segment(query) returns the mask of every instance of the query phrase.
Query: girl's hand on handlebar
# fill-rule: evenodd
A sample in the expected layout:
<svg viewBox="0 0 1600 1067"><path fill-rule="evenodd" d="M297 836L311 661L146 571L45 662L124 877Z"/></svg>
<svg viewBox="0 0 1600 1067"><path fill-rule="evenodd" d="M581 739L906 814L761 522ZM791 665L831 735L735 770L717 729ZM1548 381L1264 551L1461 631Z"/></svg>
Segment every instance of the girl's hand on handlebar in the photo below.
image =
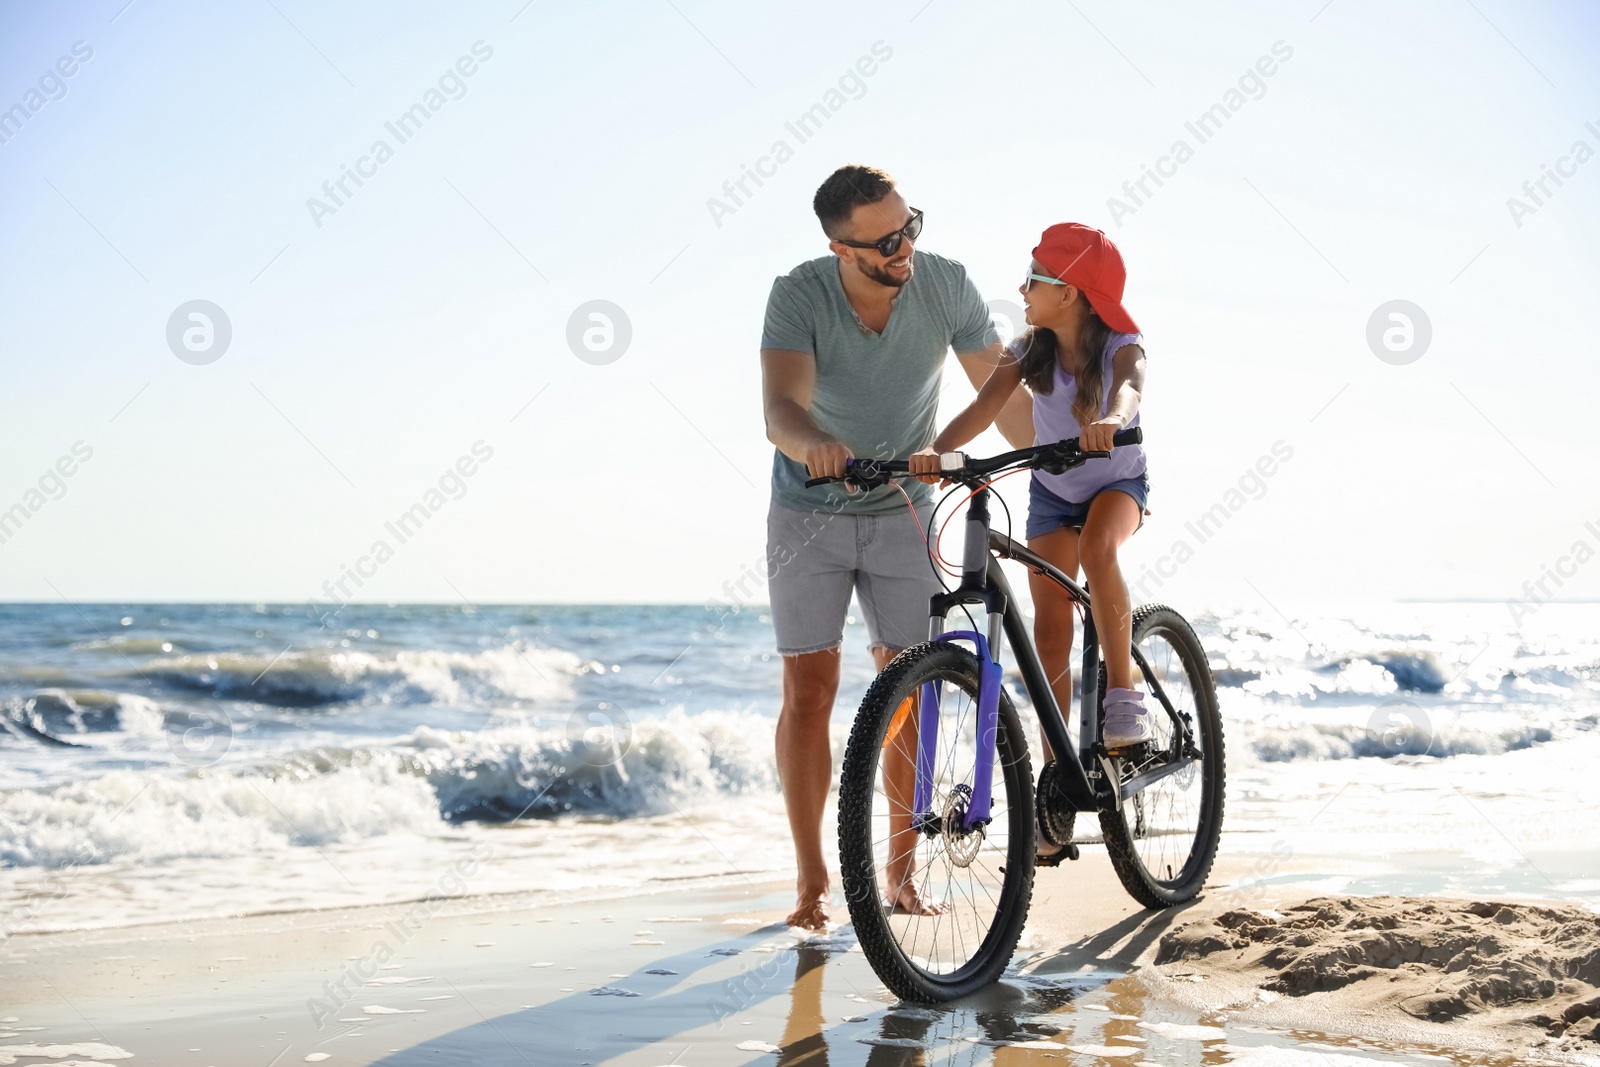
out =
<svg viewBox="0 0 1600 1067"><path fill-rule="evenodd" d="M940 474L940 455L930 447L913 454L907 460L910 472L925 484L947 484Z"/></svg>
<svg viewBox="0 0 1600 1067"><path fill-rule="evenodd" d="M1085 452L1112 452L1115 446L1113 440L1114 435L1123 429L1122 421L1114 416L1098 420L1084 428L1079 439L1079 447Z"/></svg>
<svg viewBox="0 0 1600 1067"><path fill-rule="evenodd" d="M853 458L849 449L838 441L829 439L817 443L806 449L804 459L810 478L841 478L846 472L848 461ZM848 492L855 493L855 487L845 482Z"/></svg>

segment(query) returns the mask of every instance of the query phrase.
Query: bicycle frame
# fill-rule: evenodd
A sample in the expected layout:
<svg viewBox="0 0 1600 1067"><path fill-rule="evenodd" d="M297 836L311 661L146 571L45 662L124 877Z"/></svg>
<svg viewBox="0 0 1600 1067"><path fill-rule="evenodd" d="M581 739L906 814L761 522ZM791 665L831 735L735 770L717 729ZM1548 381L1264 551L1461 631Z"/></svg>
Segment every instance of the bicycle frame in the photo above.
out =
<svg viewBox="0 0 1600 1067"><path fill-rule="evenodd" d="M1190 765L1199 757L1189 726L1177 712L1137 645L1131 651L1148 687L1174 723L1182 757L1123 781L1100 739L1099 686L1100 649L1087 590L1048 561L1008 537L990 529L987 487L973 494L966 521L962 581L957 588L931 597L929 641L972 642L981 665L977 722L977 760L970 803L962 819L961 831L970 831L989 822L1001 678L1000 647L1002 638L1010 644L1024 684L1061 771L1060 785L1076 811L1114 810L1147 786ZM1059 706L1000 564L1002 558L1015 559L1059 584L1084 610L1084 646L1080 684L1080 725L1078 745L1072 745L1063 709ZM913 826L919 829L942 824L942 817L932 811L940 684L925 682L920 693ZM951 610L981 604L986 610L986 632L944 629ZM1076 750L1078 759L1061 758Z"/></svg>

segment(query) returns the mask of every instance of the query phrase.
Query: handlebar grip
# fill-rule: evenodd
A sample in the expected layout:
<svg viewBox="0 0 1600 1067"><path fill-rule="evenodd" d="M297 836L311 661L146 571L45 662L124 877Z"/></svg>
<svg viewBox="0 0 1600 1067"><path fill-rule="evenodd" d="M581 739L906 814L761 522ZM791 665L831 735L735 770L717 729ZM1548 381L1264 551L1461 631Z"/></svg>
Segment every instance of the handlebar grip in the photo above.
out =
<svg viewBox="0 0 1600 1067"><path fill-rule="evenodd" d="M1133 427L1119 431L1113 435L1112 442L1114 447L1121 447L1143 443L1142 427ZM1070 451L1081 451L1081 438L1073 437L1058 443L1058 447L1063 447Z"/></svg>

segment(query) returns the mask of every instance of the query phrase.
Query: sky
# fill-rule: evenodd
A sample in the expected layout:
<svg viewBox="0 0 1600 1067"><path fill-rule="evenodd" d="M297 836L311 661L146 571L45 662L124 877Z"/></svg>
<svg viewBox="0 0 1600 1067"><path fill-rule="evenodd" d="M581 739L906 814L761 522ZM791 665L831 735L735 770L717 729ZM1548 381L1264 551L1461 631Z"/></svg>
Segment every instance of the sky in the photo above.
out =
<svg viewBox="0 0 1600 1067"><path fill-rule="evenodd" d="M0 6L0 109L18 108L0 130L0 600L177 601L760 602L765 593L738 579L762 566L771 453L761 417L758 342L771 279L827 251L809 200L828 172L849 161L887 168L927 222L918 247L962 261L1001 315L1042 229L1072 219L1106 229L1129 264L1126 304L1145 331L1152 516L1122 555L1137 596L1190 608L1466 598L1500 601L1600 597L1600 456L1592 318L1600 272L1600 75L1589 53L1600 25L1593 5L1484 0L966 4L951 0L779 5L680 0L559 6L546 0L436 4L106 2ZM972 395L953 358L946 373L942 418ZM802 141L788 125L820 103L829 116ZM1027 488L1015 477L1005 491L1020 525ZM992 431L968 451L1004 448Z"/></svg>

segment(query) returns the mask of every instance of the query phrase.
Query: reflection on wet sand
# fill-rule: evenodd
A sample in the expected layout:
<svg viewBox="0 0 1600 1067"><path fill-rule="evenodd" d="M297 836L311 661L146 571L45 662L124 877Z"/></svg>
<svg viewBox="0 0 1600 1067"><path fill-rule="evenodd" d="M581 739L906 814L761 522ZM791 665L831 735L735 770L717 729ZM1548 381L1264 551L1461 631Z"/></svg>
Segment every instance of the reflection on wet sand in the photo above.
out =
<svg viewBox="0 0 1600 1067"><path fill-rule="evenodd" d="M1227 1025L1224 1017L1193 1013L1152 997L1148 985L1137 976L1091 966L1084 955L1065 950L1078 967L1049 974L1020 968L1044 963L1066 964L1062 954L1040 957L1014 968L1001 982L956 1004L929 1006L898 1003L875 1012L829 1019L823 983L832 958L834 978L846 981L860 958L847 955L837 934L833 940L797 944L789 1009L776 1059L777 1067L966 1067L992 1063L997 1067L1041 1065L1045 1058L1101 1067L1144 1062L1209 1067L1231 1064L1302 1063L1296 1056L1342 1054L1344 1062L1419 1066L1426 1061L1506 1067L1516 1061L1494 1056L1471 1058L1460 1050L1411 1046L1303 1031ZM1107 939L1097 936L1095 947L1105 950Z"/></svg>
<svg viewBox="0 0 1600 1067"><path fill-rule="evenodd" d="M993 1055L997 1064L1024 1062L1013 1057L1033 1055L1040 1046L1016 1048L1017 1043L1049 1041L1072 1029L1068 1017L1056 1014L1084 991L1102 985L1108 976L1103 971L1086 983L1077 978L1064 982L1020 973L957 1005L925 1006L899 1003L855 1027L832 1029L834 1044L830 1046L824 1007L824 976L831 951L802 943L794 949L796 964L790 994L791 1002L777 1059L777 1067L926 1067L932 1054L949 1063L981 1062Z"/></svg>
<svg viewBox="0 0 1600 1067"><path fill-rule="evenodd" d="M829 1060L822 1001L824 965L829 957L826 952L802 944L795 949L796 963L795 976L791 990L791 1005L780 1044L777 1067L828 1067Z"/></svg>

